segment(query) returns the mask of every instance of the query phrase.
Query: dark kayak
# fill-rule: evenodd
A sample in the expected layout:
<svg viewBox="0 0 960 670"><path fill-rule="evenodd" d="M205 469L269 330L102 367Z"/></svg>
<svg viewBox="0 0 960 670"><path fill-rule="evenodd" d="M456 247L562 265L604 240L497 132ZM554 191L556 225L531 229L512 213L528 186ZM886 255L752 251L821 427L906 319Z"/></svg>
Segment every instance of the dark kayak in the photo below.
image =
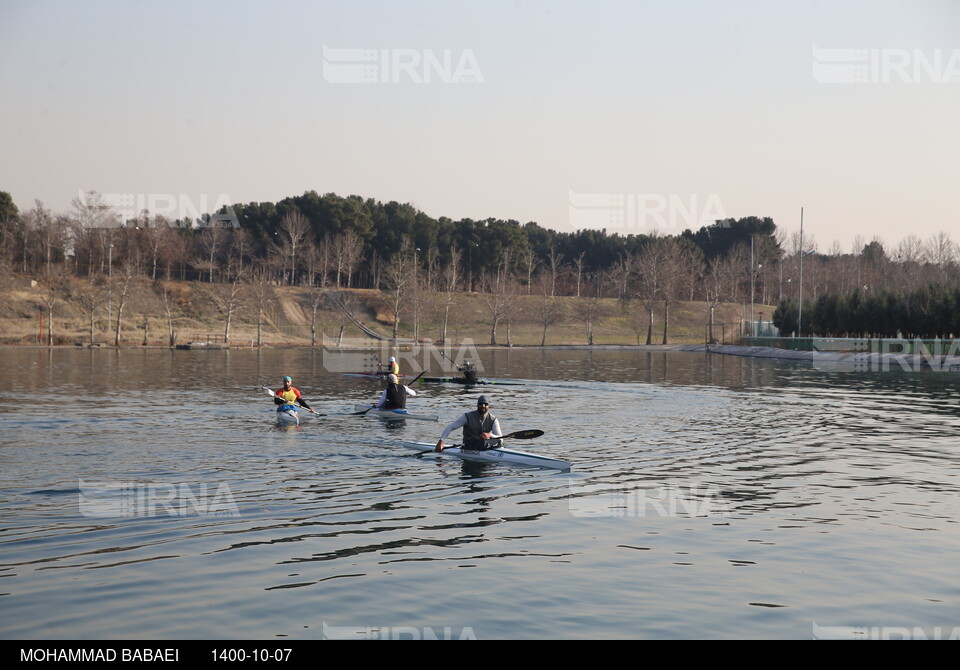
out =
<svg viewBox="0 0 960 670"><path fill-rule="evenodd" d="M519 383L494 380L478 379L472 382L463 377L422 377L418 381L428 383L445 383L460 384L465 386L484 385L524 385Z"/></svg>

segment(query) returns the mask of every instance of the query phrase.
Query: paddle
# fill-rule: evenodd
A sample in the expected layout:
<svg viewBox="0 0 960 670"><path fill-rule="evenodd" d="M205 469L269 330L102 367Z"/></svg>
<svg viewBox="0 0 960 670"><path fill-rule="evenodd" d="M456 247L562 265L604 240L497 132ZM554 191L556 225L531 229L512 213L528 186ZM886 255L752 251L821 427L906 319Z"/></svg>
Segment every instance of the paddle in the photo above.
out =
<svg viewBox="0 0 960 670"><path fill-rule="evenodd" d="M532 439L544 435L544 431L532 429L530 430L518 431L501 436L499 439ZM444 446L444 450L451 448L461 448L464 446L460 444L456 444L449 447Z"/></svg>
<svg viewBox="0 0 960 670"><path fill-rule="evenodd" d="M375 404L369 408L365 410L358 412L351 413L348 415L355 416L364 415L376 407ZM411 384L415 383L417 380L427 372L426 368L414 378L410 383Z"/></svg>
<svg viewBox="0 0 960 670"><path fill-rule="evenodd" d="M508 434L503 436L501 439L532 439L544 435L544 431L540 430L524 430Z"/></svg>
<svg viewBox="0 0 960 670"><path fill-rule="evenodd" d="M272 397L277 398L276 394L273 390L266 387L262 387L266 394ZM320 414L314 410L310 408L302 406L298 402L297 406L307 410L313 414L320 416L325 416L327 415Z"/></svg>
<svg viewBox="0 0 960 670"><path fill-rule="evenodd" d="M415 383L418 380L428 371L425 369L414 378L410 383L411 384Z"/></svg>

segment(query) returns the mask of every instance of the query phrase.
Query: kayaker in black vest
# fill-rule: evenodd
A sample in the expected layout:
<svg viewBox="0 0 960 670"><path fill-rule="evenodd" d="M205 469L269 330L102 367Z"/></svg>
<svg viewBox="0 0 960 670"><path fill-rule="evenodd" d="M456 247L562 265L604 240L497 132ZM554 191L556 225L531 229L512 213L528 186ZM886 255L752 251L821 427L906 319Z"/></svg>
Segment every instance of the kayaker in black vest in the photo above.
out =
<svg viewBox="0 0 960 670"><path fill-rule="evenodd" d="M463 414L444 429L434 451L442 452L444 448L444 441L450 433L458 428L463 427L463 449L472 450L486 450L500 447L502 443L502 433L499 422L496 417L489 413L489 402L486 395L481 395L477 400L477 410Z"/></svg>
<svg viewBox="0 0 960 670"><path fill-rule="evenodd" d="M477 368L471 361L464 361L463 365L458 368L464 374L464 384L478 384Z"/></svg>
<svg viewBox="0 0 960 670"><path fill-rule="evenodd" d="M416 392L404 385L399 385L397 375L393 374L389 374L385 377L387 384L375 409L405 409L406 396L417 396Z"/></svg>

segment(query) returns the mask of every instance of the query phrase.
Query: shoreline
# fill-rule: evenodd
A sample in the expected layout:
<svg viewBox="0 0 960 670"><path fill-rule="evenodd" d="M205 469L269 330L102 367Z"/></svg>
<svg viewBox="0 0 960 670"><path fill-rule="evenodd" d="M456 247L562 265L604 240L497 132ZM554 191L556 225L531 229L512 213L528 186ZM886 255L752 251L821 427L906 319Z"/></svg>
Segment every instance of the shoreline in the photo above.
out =
<svg viewBox="0 0 960 670"><path fill-rule="evenodd" d="M566 345L471 345L473 349L479 351L539 350L550 351L629 351L655 353L700 353L749 358L784 360L805 363L826 371L915 370L926 369L938 371L960 372L960 354L912 354L857 351L802 351L759 346L687 344L647 345L586 344ZM189 343L173 347L166 345L138 345L117 347L109 344L85 345L24 345L2 344L0 349L57 349L61 350L98 349L138 351L149 350L195 350L220 351L258 349L247 345L229 345L202 343ZM324 349L324 347L306 347L298 345L267 345L259 349ZM365 351L377 348L366 346L343 346L336 349L342 352ZM399 350L409 350L413 343L399 343ZM451 350L465 345L450 345Z"/></svg>

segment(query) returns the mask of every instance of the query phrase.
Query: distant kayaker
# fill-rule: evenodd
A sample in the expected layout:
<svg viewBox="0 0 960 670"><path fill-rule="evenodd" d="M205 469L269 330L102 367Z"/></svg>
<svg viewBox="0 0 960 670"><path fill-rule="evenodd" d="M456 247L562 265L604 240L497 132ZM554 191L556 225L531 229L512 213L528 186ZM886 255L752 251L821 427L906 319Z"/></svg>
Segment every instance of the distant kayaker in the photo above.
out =
<svg viewBox="0 0 960 670"><path fill-rule="evenodd" d="M387 370L385 371L383 370L382 365L378 362L378 373L387 375L391 374L399 376L400 372L399 368L399 364L397 363L396 358L391 356L388 361Z"/></svg>
<svg viewBox="0 0 960 670"><path fill-rule="evenodd" d="M462 415L444 429L434 451L442 452L444 448L444 441L450 433L458 428L463 428L463 450L485 450L501 447L503 434L498 419L489 412L489 401L486 395L480 395L477 400L477 409Z"/></svg>
<svg viewBox="0 0 960 670"><path fill-rule="evenodd" d="M300 391L296 388L292 386L292 378L286 375L283 379L283 386L275 391L275 396L274 398L275 404L282 406L286 405L299 406L314 412L303 398Z"/></svg>
<svg viewBox="0 0 960 670"><path fill-rule="evenodd" d="M477 367L470 361L465 361L458 369L464 374L464 382L467 384L478 384Z"/></svg>
<svg viewBox="0 0 960 670"><path fill-rule="evenodd" d="M405 409L406 396L415 396L418 394L408 387L400 384L397 375L391 373L386 376L386 380L387 384L375 409Z"/></svg>

